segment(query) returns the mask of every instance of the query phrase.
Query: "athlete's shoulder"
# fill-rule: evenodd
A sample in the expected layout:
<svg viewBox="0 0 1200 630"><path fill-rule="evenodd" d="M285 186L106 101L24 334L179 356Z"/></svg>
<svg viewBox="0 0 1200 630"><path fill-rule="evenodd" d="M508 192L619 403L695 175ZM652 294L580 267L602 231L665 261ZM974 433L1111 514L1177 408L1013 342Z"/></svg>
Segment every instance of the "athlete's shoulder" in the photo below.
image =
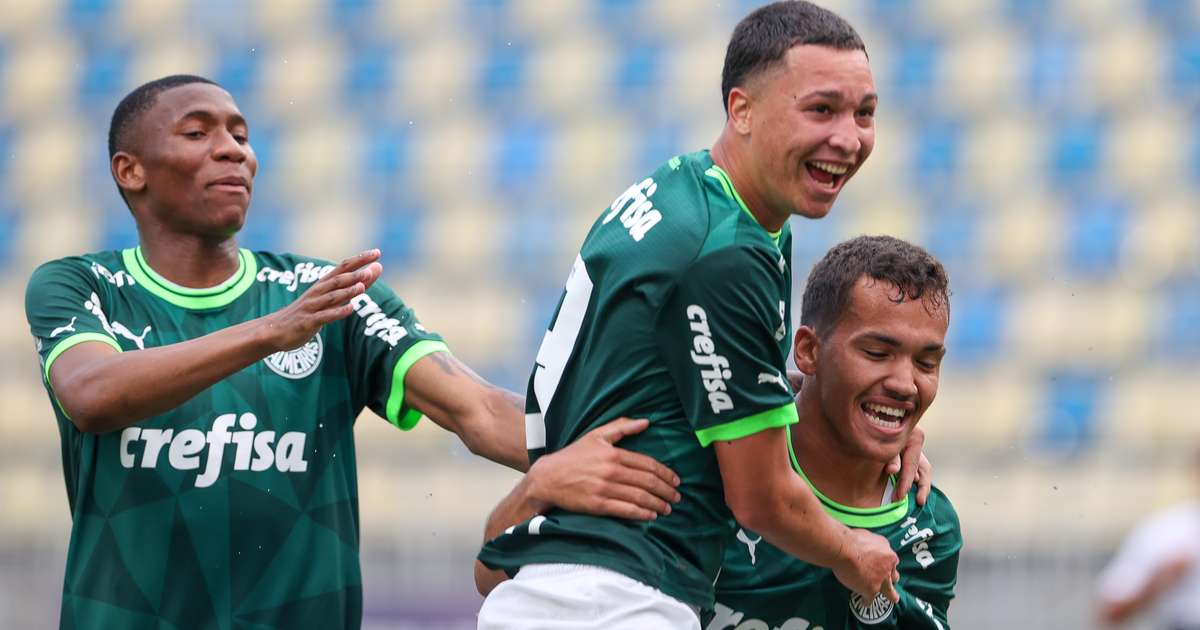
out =
<svg viewBox="0 0 1200 630"><path fill-rule="evenodd" d="M69 282L73 280L104 280L115 285L134 284L134 280L124 268L120 251L108 250L63 257L47 261L39 265L30 276L29 288L48 282Z"/></svg>
<svg viewBox="0 0 1200 630"><path fill-rule="evenodd" d="M949 498L938 486L934 485L925 504L920 511L923 519L938 523L944 528L956 531L960 530L960 523L957 512Z"/></svg>
<svg viewBox="0 0 1200 630"><path fill-rule="evenodd" d="M925 570L935 563L942 563L946 560L956 558L962 547L963 541L959 518L955 509L944 492L935 486L932 490L924 506L916 506L900 525L902 530L893 541L901 555L903 563L906 556L905 550L911 551L912 559ZM911 496L915 507L915 488Z"/></svg>

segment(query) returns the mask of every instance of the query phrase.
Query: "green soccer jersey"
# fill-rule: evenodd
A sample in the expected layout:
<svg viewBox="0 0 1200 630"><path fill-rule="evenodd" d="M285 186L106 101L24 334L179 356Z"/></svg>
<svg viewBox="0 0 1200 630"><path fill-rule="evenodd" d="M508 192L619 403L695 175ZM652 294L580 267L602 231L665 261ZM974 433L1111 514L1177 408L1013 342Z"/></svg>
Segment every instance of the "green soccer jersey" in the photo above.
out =
<svg viewBox="0 0 1200 630"><path fill-rule="evenodd" d="M420 357L446 348L441 339L425 330L399 298L380 283L351 301L356 313L326 326L302 347L270 356L222 380L176 408L117 431L97 435L79 432L57 403L47 377L55 360L69 347L93 340L127 352L189 340L275 311L292 302L334 266L314 259L241 250L238 273L217 288L191 289L175 285L152 271L136 248L55 260L36 269L27 289L26 310L59 426L65 481L73 521L68 554L60 624L62 628L238 628L358 628L362 617L354 421L365 405L404 430L414 425L421 415L404 404L403 381L408 368Z"/></svg>
<svg viewBox="0 0 1200 630"><path fill-rule="evenodd" d="M850 508L834 502L813 488L828 513L848 526L866 528L888 539L900 559L899 604L894 604L881 595L870 602L849 591L834 576L832 570L800 561L743 528L732 535L717 584L715 608L702 614L703 630L866 630L870 629L949 630L947 615L957 577L957 565L962 539L956 512L944 494L935 487L924 506L917 506L915 488L903 500L873 509Z"/></svg>
<svg viewBox="0 0 1200 630"><path fill-rule="evenodd" d="M682 499L668 515L642 522L556 511L519 525L486 544L479 557L486 566L513 574L522 564L565 563L602 566L630 576L696 608L712 607L712 586L734 521L724 501L720 472L710 442L738 439L768 428L786 426L797 418L785 372L790 336L790 232L768 233L751 215L723 172L704 151L676 157L630 188L601 213L584 242L536 360L527 395L526 436L531 459L562 448L599 425L620 416L650 419L647 431L623 440L620 446L652 456L680 475Z"/></svg>

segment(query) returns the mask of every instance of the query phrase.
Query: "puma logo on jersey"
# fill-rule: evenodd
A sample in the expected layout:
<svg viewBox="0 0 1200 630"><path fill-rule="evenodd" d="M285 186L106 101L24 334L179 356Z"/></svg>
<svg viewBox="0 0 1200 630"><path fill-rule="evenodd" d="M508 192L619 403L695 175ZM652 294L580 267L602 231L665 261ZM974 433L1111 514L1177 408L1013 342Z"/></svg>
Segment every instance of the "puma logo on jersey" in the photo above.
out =
<svg viewBox="0 0 1200 630"><path fill-rule="evenodd" d="M136 284L132 276L123 270L113 273L105 267L93 261L90 268L94 275L98 278L102 278L119 288L129 284L131 286Z"/></svg>
<svg viewBox="0 0 1200 630"><path fill-rule="evenodd" d="M708 393L707 397L712 411L717 414L733 408L733 401L727 390L726 380L733 377L729 362L724 356L716 353L713 338L707 320L707 315L704 309L698 305L692 304L687 307L686 311L690 329L697 334L693 339L693 350L690 354L691 360L702 368L700 375L704 386Z"/></svg>
<svg viewBox="0 0 1200 630"><path fill-rule="evenodd" d="M94 291L88 300L84 302L83 306L96 316L105 330L113 337L120 336L132 341L139 350L145 349L145 338L151 330L151 326L147 325L140 335L134 335L131 330L121 323L115 320L110 321L101 308L98 295Z"/></svg>
<svg viewBox="0 0 1200 630"><path fill-rule="evenodd" d="M270 268L262 268L256 276L258 282L272 282L284 285L288 291L295 292L300 284L313 284L335 269L333 265L318 266L312 262L297 263L293 269L284 271Z"/></svg>
<svg viewBox="0 0 1200 630"><path fill-rule="evenodd" d="M790 618L780 625L773 628L763 621L756 619L746 619L744 613L735 610L717 601L714 608L714 616L704 630L823 630L822 626L814 625L808 620L801 618Z"/></svg>
<svg viewBox="0 0 1200 630"><path fill-rule="evenodd" d="M620 214L619 220L635 241L641 241L650 230L662 220L662 213L654 209L650 197L654 195L657 189L657 185L652 178L646 178L642 182L632 185L617 198L610 206L610 211L601 222L605 225Z"/></svg>
<svg viewBox="0 0 1200 630"><path fill-rule="evenodd" d="M366 325L362 334L369 337L374 336L395 347L397 343L408 335L408 331L400 324L399 320L387 316L376 302L368 294L364 293L351 299L350 303L359 317L365 319Z"/></svg>
<svg viewBox="0 0 1200 630"><path fill-rule="evenodd" d="M282 472L306 472L308 463L304 458L306 434L302 432L285 432L277 436L276 431L254 431L258 422L254 413L229 413L218 416L207 433L197 429L182 430L127 427L122 431L119 446L119 459L124 468L131 469L138 463L139 453L135 451L135 444L142 444L140 468L157 468L163 450L167 449L167 465L177 470L198 470L204 460L204 469L195 479L195 488L210 487L220 477L226 446L232 443L235 447L233 470L260 472L273 467ZM230 432L236 421L242 430Z"/></svg>
<svg viewBox="0 0 1200 630"><path fill-rule="evenodd" d="M759 373L757 377L757 382L760 384L773 383L777 384L786 392L791 392L786 382L776 373Z"/></svg>
<svg viewBox="0 0 1200 630"><path fill-rule="evenodd" d="M73 316L68 324L61 327L56 328L50 333L49 337L53 338L64 332L75 332L74 326L77 319L78 318Z"/></svg>
<svg viewBox="0 0 1200 630"><path fill-rule="evenodd" d="M762 540L762 536L759 536L756 540L751 540L744 529L739 528L736 539L747 546L752 566L756 564L756 547Z"/></svg>

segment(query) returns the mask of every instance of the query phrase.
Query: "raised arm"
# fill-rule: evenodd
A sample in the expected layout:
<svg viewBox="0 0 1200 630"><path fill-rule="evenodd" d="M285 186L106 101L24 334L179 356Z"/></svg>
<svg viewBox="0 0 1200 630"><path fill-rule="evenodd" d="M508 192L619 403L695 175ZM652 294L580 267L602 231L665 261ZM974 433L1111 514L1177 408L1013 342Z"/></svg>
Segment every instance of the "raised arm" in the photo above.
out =
<svg viewBox="0 0 1200 630"><path fill-rule="evenodd" d="M786 460L787 446L785 429L773 427L736 440L714 442L725 491L725 500L739 523L760 534L767 540L787 553L810 563L831 568L838 579L850 589L870 598L881 592L895 603L898 597L892 585L899 578L896 568L899 560L885 538L863 530L849 529L828 515L802 479L794 473Z"/></svg>
<svg viewBox="0 0 1200 630"><path fill-rule="evenodd" d="M380 275L379 250L370 250L344 261L290 305L274 313L194 339L158 347L122 352L100 340L87 340L73 345L54 358L46 376L62 409L80 431L98 433L120 429L178 406L213 384L273 353L298 347L310 339L326 324L348 316L353 310L348 301L366 290Z"/></svg>

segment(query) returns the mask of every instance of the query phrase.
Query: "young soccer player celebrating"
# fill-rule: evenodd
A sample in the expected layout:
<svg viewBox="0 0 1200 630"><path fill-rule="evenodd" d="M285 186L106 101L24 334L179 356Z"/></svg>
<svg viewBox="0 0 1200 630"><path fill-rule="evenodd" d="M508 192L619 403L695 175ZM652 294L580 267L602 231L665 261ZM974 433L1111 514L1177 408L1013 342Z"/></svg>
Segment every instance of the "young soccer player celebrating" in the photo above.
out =
<svg viewBox="0 0 1200 630"><path fill-rule="evenodd" d="M952 598L962 540L957 515L945 495L935 488L923 507L917 504L915 493L893 501L894 478L884 470L936 397L950 310L947 276L941 264L923 249L889 236L859 237L833 247L811 271L804 294L800 328L795 336L794 359L805 376L796 403L800 421L792 427L788 444L795 472L809 484L829 514L849 527L866 528L886 538L900 558L899 601L861 597L841 586L829 569L803 562L785 553L749 528L741 528L730 538L717 584L715 609L704 614L704 630L758 627L781 628L948 630L947 611Z"/></svg>
<svg viewBox="0 0 1200 630"><path fill-rule="evenodd" d="M874 144L875 87L862 40L845 20L808 2L783 1L755 10L736 26L727 50L722 84L727 120L712 150L678 156L627 189L599 217L584 242L536 360L527 397L526 436L532 459L564 448L601 423L618 416L649 417L650 428L622 444L665 463L681 476L680 500L668 514L643 523L558 510L536 515L486 543L481 553L480 587L485 591L506 575L515 576L492 589L480 612L480 628L699 628L698 611L713 607L713 586L730 534L731 514L793 555L828 568L849 588L872 599L880 592L893 599L898 558L884 538L833 520L788 462L785 428L798 419L785 373L790 336L791 236L787 221L793 214L815 219L827 215L839 192L870 154Z"/></svg>
<svg viewBox="0 0 1200 630"><path fill-rule="evenodd" d="M50 261L34 272L27 289L26 310L61 435L63 465L72 517L60 626L76 628L359 628L362 614L355 452L352 428L365 406L404 430L424 415L457 434L474 453L525 470L523 399L486 383L454 358L441 338L421 326L411 309L380 282L379 251L367 251L335 265L307 257L241 250L235 237L247 216L257 165L248 125L228 92L202 77L176 75L141 85L124 98L114 112L109 138L112 174L137 223L140 246ZM538 487L583 510L624 516L631 505L663 509L675 495L673 473L646 456L613 448L610 442L645 428L645 422L617 420L608 442L586 441L581 446L539 466L555 482ZM597 490L586 495L569 491L580 484Z"/></svg>

